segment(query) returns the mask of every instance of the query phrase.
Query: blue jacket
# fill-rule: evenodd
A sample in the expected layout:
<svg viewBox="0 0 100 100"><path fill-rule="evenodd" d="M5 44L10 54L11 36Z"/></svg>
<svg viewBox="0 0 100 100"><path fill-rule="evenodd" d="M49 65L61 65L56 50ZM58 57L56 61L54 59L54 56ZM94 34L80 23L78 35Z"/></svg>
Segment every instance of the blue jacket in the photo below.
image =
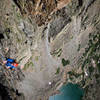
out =
<svg viewBox="0 0 100 100"><path fill-rule="evenodd" d="M7 58L7 62L13 63L14 61L14 59Z"/></svg>
<svg viewBox="0 0 100 100"><path fill-rule="evenodd" d="M7 61L6 66L12 68L10 69L14 69L16 67L12 65L12 64L8 62Z"/></svg>
<svg viewBox="0 0 100 100"><path fill-rule="evenodd" d="M12 59L8 58L7 61L6 66L11 68L12 69L16 67L11 64L15 61Z"/></svg>

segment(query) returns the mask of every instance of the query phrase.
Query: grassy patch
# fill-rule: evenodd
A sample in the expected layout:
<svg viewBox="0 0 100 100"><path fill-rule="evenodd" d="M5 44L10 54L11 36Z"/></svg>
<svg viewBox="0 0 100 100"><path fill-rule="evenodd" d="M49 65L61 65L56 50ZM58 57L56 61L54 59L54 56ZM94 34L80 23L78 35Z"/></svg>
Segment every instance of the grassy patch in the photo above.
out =
<svg viewBox="0 0 100 100"><path fill-rule="evenodd" d="M82 69L87 65L91 65L91 59L94 59L96 63L97 67L98 65L98 60L99 62L100 53L98 56L98 54L100 50L100 34L96 33L98 34L90 34L89 36L89 40L88 47L85 48L85 53L83 53L83 57L84 57L82 65Z"/></svg>
<svg viewBox="0 0 100 100"><path fill-rule="evenodd" d="M16 6L14 5L11 6L14 8L16 8Z"/></svg>
<svg viewBox="0 0 100 100"><path fill-rule="evenodd" d="M8 26L5 26L6 28L4 32L4 35L5 33L8 38L10 36L8 35L12 32L12 28Z"/></svg>
<svg viewBox="0 0 100 100"><path fill-rule="evenodd" d="M27 70L31 65L33 67L34 66L33 62L29 62L27 63L26 63L23 69L23 70Z"/></svg>
<svg viewBox="0 0 100 100"><path fill-rule="evenodd" d="M51 53L51 55L55 56L60 57L62 53L62 48L61 48L57 50L56 50Z"/></svg>
<svg viewBox="0 0 100 100"><path fill-rule="evenodd" d="M56 73L54 74L59 74L60 70L60 68L57 68Z"/></svg>
<svg viewBox="0 0 100 100"><path fill-rule="evenodd" d="M81 45L79 43L77 51L81 51L80 50Z"/></svg>
<svg viewBox="0 0 100 100"><path fill-rule="evenodd" d="M73 39L73 36L71 34L70 39Z"/></svg>
<svg viewBox="0 0 100 100"><path fill-rule="evenodd" d="M19 21L22 17L21 13L20 12L16 10L16 8L17 10L16 5L12 5L13 11L14 9L14 14Z"/></svg>
<svg viewBox="0 0 100 100"><path fill-rule="evenodd" d="M69 60L64 60L66 59L62 58L62 65L65 66L71 63L70 62Z"/></svg>
<svg viewBox="0 0 100 100"><path fill-rule="evenodd" d="M21 43L22 40L18 38L18 37L17 35L16 41L19 43Z"/></svg>
<svg viewBox="0 0 100 100"><path fill-rule="evenodd" d="M18 62L19 63L27 56L25 56L21 58Z"/></svg>
<svg viewBox="0 0 100 100"><path fill-rule="evenodd" d="M77 78L81 75L83 74L79 74L72 71L71 71L67 73L71 76L75 76L75 78Z"/></svg>
<svg viewBox="0 0 100 100"><path fill-rule="evenodd" d="M36 56L35 59L37 62L39 60L39 56Z"/></svg>
<svg viewBox="0 0 100 100"><path fill-rule="evenodd" d="M17 12L16 15L16 16L19 21L22 17L21 14Z"/></svg>

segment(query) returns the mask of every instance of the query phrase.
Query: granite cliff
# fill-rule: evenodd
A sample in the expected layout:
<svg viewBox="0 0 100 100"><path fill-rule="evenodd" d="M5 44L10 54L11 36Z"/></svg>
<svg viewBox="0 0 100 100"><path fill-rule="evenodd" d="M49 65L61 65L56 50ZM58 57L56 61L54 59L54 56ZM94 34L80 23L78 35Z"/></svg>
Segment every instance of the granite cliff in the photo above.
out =
<svg viewBox="0 0 100 100"><path fill-rule="evenodd" d="M13 90L13 93L17 96L18 93L22 93L22 100L47 100L49 96L53 94L58 89L61 84L70 82L79 84L81 88L84 88L85 94L83 100L100 100L99 92L100 94L100 12L99 14L100 8L100 0L1 0L0 3L0 53L5 57L10 57L16 59L20 66L20 70L22 71L25 76L23 80L17 81L15 87L8 88L6 77L2 77L3 72L1 71L0 77L4 80L6 84L0 81L0 89L4 88L7 94L11 93L10 89L14 89L17 90L17 94ZM2 63L0 68L7 73L7 70L3 68ZM15 97L11 94L12 100L21 100L12 97ZM5 48L9 48L8 52L5 52ZM12 75L14 78L14 72L8 75ZM9 80L10 83L14 80ZM4 100L10 100L9 98ZM51 85L48 83L51 82Z"/></svg>

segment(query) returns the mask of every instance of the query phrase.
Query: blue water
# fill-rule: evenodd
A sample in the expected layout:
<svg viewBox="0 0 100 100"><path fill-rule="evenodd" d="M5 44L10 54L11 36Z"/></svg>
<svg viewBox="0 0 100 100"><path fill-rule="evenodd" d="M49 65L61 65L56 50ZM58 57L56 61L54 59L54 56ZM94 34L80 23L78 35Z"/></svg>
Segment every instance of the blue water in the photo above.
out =
<svg viewBox="0 0 100 100"><path fill-rule="evenodd" d="M49 100L81 100L84 93L83 89L79 88L80 87L76 84L68 83L68 84L63 86L60 90L61 93L56 95L52 96L49 97Z"/></svg>

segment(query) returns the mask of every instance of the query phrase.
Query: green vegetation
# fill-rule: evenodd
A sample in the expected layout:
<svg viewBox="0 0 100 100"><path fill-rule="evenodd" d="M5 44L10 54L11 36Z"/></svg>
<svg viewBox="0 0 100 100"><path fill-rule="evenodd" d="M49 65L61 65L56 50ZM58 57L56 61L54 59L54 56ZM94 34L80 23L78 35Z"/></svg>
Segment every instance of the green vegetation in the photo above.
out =
<svg viewBox="0 0 100 100"><path fill-rule="evenodd" d="M83 74L80 74L74 72L74 71L70 71L67 73L71 76L75 76L73 77L77 78L81 75Z"/></svg>
<svg viewBox="0 0 100 100"><path fill-rule="evenodd" d="M18 62L19 63L27 56L23 56Z"/></svg>
<svg viewBox="0 0 100 100"><path fill-rule="evenodd" d="M31 65L33 67L34 66L33 62L29 62L27 63L26 63L23 69L23 70L27 70Z"/></svg>
<svg viewBox="0 0 100 100"><path fill-rule="evenodd" d="M95 69L91 66L88 68L89 70L90 75L94 70Z"/></svg>
<svg viewBox="0 0 100 100"><path fill-rule="evenodd" d="M97 66L99 72L100 74L100 62Z"/></svg>
<svg viewBox="0 0 100 100"><path fill-rule="evenodd" d="M36 56L35 59L37 62L39 60L39 56Z"/></svg>
<svg viewBox="0 0 100 100"><path fill-rule="evenodd" d="M73 39L73 36L71 34L70 39Z"/></svg>
<svg viewBox="0 0 100 100"><path fill-rule="evenodd" d="M80 50L81 45L79 43L77 51L81 51Z"/></svg>
<svg viewBox="0 0 100 100"><path fill-rule="evenodd" d="M5 33L7 37L9 37L9 33L12 31L10 30L12 29L8 28L8 25L5 30Z"/></svg>
<svg viewBox="0 0 100 100"><path fill-rule="evenodd" d="M84 18L83 22L86 22L89 16L88 15Z"/></svg>
<svg viewBox="0 0 100 100"><path fill-rule="evenodd" d="M98 79L100 76L99 74L95 74L95 78Z"/></svg>
<svg viewBox="0 0 100 100"><path fill-rule="evenodd" d="M91 82L91 79L92 81L95 77L96 82L100 83L99 79L100 81L100 34L98 31L97 33L93 34L95 33L90 33L89 36L89 40L88 44L85 49L85 53L84 51L82 58L81 56L82 62L81 60L82 64L81 62L83 72L85 69L88 73L88 76L85 77L85 73L83 73L83 77L82 81L84 81L84 83L81 82L82 87L83 86L87 85L85 86L89 86Z"/></svg>
<svg viewBox="0 0 100 100"><path fill-rule="evenodd" d="M85 53L83 53L83 58L82 69L87 65L91 65L91 59L92 59L96 62L97 68L99 64L99 62L98 64L100 57L100 53L99 55L100 47L100 34L98 33L96 34L90 34L89 37L90 39L89 40L88 47L85 48Z"/></svg>
<svg viewBox="0 0 100 100"><path fill-rule="evenodd" d="M60 70L60 68L57 68L56 73L54 74L59 74Z"/></svg>
<svg viewBox="0 0 100 100"><path fill-rule="evenodd" d="M14 9L16 7L14 3L12 6Z"/></svg>
<svg viewBox="0 0 100 100"><path fill-rule="evenodd" d="M62 48L61 48L57 50L56 50L52 53L50 54L54 56L60 57L62 53Z"/></svg>
<svg viewBox="0 0 100 100"><path fill-rule="evenodd" d="M71 81L75 78L70 75L69 78Z"/></svg>
<svg viewBox="0 0 100 100"><path fill-rule="evenodd" d="M71 63L70 62L69 60L64 60L66 59L62 58L62 65L65 66Z"/></svg>
<svg viewBox="0 0 100 100"><path fill-rule="evenodd" d="M16 39L17 43L21 43L21 39L20 39L17 37Z"/></svg>
<svg viewBox="0 0 100 100"><path fill-rule="evenodd" d="M20 13L16 13L16 16L19 21L22 17Z"/></svg>
<svg viewBox="0 0 100 100"><path fill-rule="evenodd" d="M19 21L22 17L21 13L20 12L19 10L18 12L16 5L12 5L14 12L14 14Z"/></svg>

